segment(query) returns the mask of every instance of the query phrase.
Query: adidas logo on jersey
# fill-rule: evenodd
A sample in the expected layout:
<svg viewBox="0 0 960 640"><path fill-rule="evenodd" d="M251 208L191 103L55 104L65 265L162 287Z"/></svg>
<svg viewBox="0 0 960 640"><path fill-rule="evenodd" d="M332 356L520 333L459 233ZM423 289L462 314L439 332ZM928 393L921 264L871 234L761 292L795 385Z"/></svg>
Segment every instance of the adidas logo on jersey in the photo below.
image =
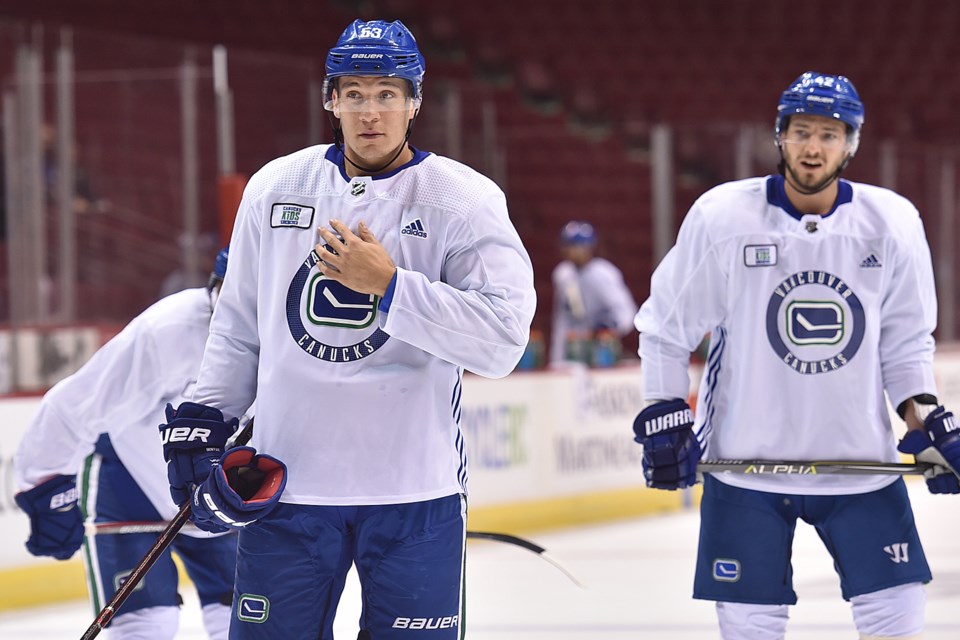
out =
<svg viewBox="0 0 960 640"><path fill-rule="evenodd" d="M871 254L860 263L860 267L865 268L877 268L882 267L882 264L875 254Z"/></svg>
<svg viewBox="0 0 960 640"><path fill-rule="evenodd" d="M414 236L422 238L427 238L427 234L420 218L418 218L401 228L401 234Z"/></svg>

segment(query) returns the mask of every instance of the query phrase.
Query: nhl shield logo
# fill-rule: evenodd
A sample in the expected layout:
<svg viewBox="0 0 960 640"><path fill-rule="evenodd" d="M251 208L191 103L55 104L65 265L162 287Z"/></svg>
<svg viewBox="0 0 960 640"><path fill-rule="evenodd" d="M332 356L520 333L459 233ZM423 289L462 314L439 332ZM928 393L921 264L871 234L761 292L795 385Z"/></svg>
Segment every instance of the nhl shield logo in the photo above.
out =
<svg viewBox="0 0 960 640"><path fill-rule="evenodd" d="M359 196L364 194L366 190L366 182L355 182L351 184L351 195L355 196Z"/></svg>

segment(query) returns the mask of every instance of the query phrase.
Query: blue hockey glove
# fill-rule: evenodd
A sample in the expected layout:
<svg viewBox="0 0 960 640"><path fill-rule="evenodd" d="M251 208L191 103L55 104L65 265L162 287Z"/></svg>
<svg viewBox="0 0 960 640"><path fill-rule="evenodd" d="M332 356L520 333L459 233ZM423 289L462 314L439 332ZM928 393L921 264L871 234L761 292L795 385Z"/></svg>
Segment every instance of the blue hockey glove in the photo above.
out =
<svg viewBox="0 0 960 640"><path fill-rule="evenodd" d="M191 402L184 402L176 410L168 403L165 410L167 423L159 425L171 494L176 505L180 506L188 500L194 487L205 480L223 452L225 444L238 426L238 419L224 421L221 411L215 408Z"/></svg>
<svg viewBox="0 0 960 640"><path fill-rule="evenodd" d="M924 431L916 430L908 431L897 447L903 453L913 454L916 460L933 464L937 466L925 475L929 491L936 494L953 494L960 493L960 482L958 478L960 467L960 428L953 415L942 406L938 406L924 420Z"/></svg>
<svg viewBox="0 0 960 640"><path fill-rule="evenodd" d="M58 475L29 490L16 494L15 499L17 505L29 516L31 529L26 545L29 552L36 556L50 556L60 560L69 559L81 546L84 535L83 518L78 503L79 494L74 476Z"/></svg>
<svg viewBox="0 0 960 640"><path fill-rule="evenodd" d="M221 532L231 528L240 528L248 525L263 517L275 508L286 485L286 465L270 455L258 454L253 447L240 446L231 449L222 456L219 465L193 493L192 509L194 522L199 528L213 532Z"/></svg>
<svg viewBox="0 0 960 640"><path fill-rule="evenodd" d="M641 411L634 422L635 441L643 445L642 465L647 487L672 490L693 486L697 482L696 469L701 453L700 445L693 431L693 413L685 401L678 399L653 403Z"/></svg>

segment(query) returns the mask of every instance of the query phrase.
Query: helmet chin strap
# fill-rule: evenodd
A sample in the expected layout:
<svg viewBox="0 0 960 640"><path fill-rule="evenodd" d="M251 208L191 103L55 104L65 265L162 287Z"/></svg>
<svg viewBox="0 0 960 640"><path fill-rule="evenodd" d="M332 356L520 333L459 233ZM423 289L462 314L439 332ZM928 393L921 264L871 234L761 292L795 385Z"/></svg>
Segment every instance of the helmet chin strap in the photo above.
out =
<svg viewBox="0 0 960 640"><path fill-rule="evenodd" d="M784 157L782 147L778 144L778 150L780 154L780 161L778 165L778 171L784 178L790 182L792 187L804 195L814 195L824 190L837 180L850 161L851 155L847 154L834 173L826 177L819 184L809 188L802 185L799 178L796 173L787 163Z"/></svg>
<svg viewBox="0 0 960 640"><path fill-rule="evenodd" d="M210 311L212 315L219 297L221 287L222 279L221 281L208 285L208 293L210 305Z"/></svg>
<svg viewBox="0 0 960 640"><path fill-rule="evenodd" d="M337 119L331 114L329 114L334 133L334 141L335 145L342 155L344 159L361 172L368 175L374 175L382 171L391 165L407 147L408 140L412 133L413 127L419 110L418 108L408 123L407 129L403 140L390 160L378 168L368 168L356 163L348 157L345 148L343 135L341 127L337 126Z"/></svg>

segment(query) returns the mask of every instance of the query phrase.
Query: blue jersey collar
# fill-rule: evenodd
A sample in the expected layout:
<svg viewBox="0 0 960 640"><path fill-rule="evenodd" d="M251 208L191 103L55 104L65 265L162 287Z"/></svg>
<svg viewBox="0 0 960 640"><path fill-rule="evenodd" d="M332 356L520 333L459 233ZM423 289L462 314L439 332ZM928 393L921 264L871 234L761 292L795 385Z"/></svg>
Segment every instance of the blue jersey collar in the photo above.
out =
<svg viewBox="0 0 960 640"><path fill-rule="evenodd" d="M428 157L430 153L419 150L411 145L409 145L414 154L412 159L408 162L387 173L370 176L373 180L385 179L393 176L405 169L414 166L418 164ZM341 175L346 182L350 182L351 178L346 174L345 167L345 159L342 150L336 145L331 145L328 149L325 155L325 159L335 164L338 168Z"/></svg>
<svg viewBox="0 0 960 640"><path fill-rule="evenodd" d="M782 174L768 177L766 192L768 203L778 207L797 220L801 220L805 214L797 210L789 199L785 191L785 180ZM833 214L839 206L851 202L853 195L852 184L839 178L837 197L829 212L822 216L827 217Z"/></svg>

